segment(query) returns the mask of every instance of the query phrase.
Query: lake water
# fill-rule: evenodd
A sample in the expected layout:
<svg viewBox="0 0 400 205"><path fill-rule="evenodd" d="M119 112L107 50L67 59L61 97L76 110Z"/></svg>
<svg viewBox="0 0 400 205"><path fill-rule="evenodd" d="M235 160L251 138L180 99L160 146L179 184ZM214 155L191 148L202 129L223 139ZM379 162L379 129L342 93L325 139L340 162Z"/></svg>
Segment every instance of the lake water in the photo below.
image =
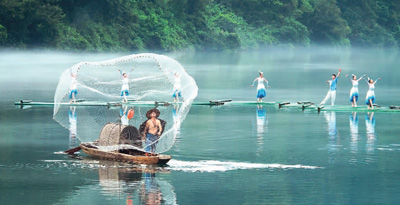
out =
<svg viewBox="0 0 400 205"><path fill-rule="evenodd" d="M364 112L355 113L302 111L295 109L279 109L274 106L235 105L217 106L193 106L181 126L178 139L168 154L173 158L166 167L148 166L136 166L93 159L82 154L72 157L56 153L78 145L80 140L70 137L69 131L52 119L53 107L14 107L14 102L23 99L39 101L52 101L59 76L64 70L81 61L100 61L127 55L126 53L100 54L81 54L40 51L23 52L1 51L0 56L0 142L0 192L1 204L254 204L400 204L400 174L400 113ZM198 84L199 90L197 101L220 99L256 100L256 88L249 86L258 75L259 70L263 71L270 85L265 101L310 101L318 103L323 99L328 89L326 82L339 68L343 69L338 85L336 105L349 105L348 97L351 85L345 74L367 75L373 78L383 78L376 85L377 105L400 105L400 91L400 53L389 50L371 50L319 48L297 49L278 48L255 52L231 53L175 53L169 55L181 63ZM363 107L367 84L361 80L359 105ZM76 111L79 119L79 106Z"/></svg>

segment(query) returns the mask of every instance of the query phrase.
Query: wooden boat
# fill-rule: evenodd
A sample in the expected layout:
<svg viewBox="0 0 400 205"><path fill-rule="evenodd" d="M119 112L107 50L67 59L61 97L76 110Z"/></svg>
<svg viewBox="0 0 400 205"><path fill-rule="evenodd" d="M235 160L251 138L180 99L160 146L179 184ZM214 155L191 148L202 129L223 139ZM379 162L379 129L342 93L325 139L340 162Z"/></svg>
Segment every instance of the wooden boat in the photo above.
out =
<svg viewBox="0 0 400 205"><path fill-rule="evenodd" d="M118 161L137 164L161 164L159 165L166 164L171 158L171 156L169 155L146 156L144 155L132 155L128 154L120 153L116 151L103 151L91 145L86 143L81 143L80 147L83 151L85 153L90 156L92 156L98 158L116 161Z"/></svg>

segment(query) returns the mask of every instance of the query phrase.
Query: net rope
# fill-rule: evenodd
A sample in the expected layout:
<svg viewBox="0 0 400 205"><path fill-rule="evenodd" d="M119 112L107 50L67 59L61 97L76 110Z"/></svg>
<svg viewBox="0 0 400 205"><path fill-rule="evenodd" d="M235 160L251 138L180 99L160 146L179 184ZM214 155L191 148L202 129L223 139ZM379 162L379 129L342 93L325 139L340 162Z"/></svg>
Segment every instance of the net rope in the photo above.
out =
<svg viewBox="0 0 400 205"><path fill-rule="evenodd" d="M77 129L72 131L81 142L93 142L99 139L100 133L107 123L114 123L133 126L137 128L147 119L146 112L156 106L144 102L168 102L173 105L156 107L161 113L159 118L167 122L163 133L155 143L156 147L156 154L168 151L175 141L177 133L189 110L194 99L197 95L198 89L195 81L176 60L163 55L144 53L98 62L84 62L78 63L67 69L61 74L54 98L54 107L53 118L66 128L75 127ZM121 144L102 146L97 147L103 150L108 151L131 148L143 150L152 145L143 142L143 147L126 144ZM128 73L129 94L127 98L129 103L116 104L122 102L121 89L123 82L121 73ZM181 104L172 104L176 74L180 77ZM77 90L76 103L70 103L70 94L73 89ZM127 113L131 108L135 111L132 119L127 120ZM89 103L93 106L79 106L81 103ZM77 118L71 121L71 109L75 112L72 116ZM95 106L108 103L112 106ZM75 122L73 127L69 124Z"/></svg>

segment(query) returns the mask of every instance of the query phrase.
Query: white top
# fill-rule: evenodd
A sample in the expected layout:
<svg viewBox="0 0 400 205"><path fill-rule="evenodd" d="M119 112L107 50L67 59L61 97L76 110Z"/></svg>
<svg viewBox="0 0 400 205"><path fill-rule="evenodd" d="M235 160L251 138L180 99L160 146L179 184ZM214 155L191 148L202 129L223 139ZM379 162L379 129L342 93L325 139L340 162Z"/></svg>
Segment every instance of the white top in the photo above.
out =
<svg viewBox="0 0 400 205"><path fill-rule="evenodd" d="M374 91L375 87L375 85L373 82L372 84L368 84L369 86L369 91Z"/></svg>
<svg viewBox="0 0 400 205"><path fill-rule="evenodd" d="M179 76L175 76L174 88L172 89L176 90L180 90L181 88L181 80Z"/></svg>
<svg viewBox="0 0 400 205"><path fill-rule="evenodd" d="M71 76L72 80L71 81L71 85L70 86L71 90L76 90L77 88L77 80L75 76Z"/></svg>
<svg viewBox="0 0 400 205"><path fill-rule="evenodd" d="M257 80L258 83L257 90L261 89L265 89L264 82L265 78L258 77Z"/></svg>
<svg viewBox="0 0 400 205"><path fill-rule="evenodd" d="M129 90L129 81L128 77L124 78L126 77L123 77L122 82L122 86L121 90Z"/></svg>
<svg viewBox="0 0 400 205"><path fill-rule="evenodd" d="M367 93L366 98L370 97L375 96L374 89L375 91L375 84L374 83L370 84L369 82L368 86L369 84L369 89Z"/></svg>
<svg viewBox="0 0 400 205"><path fill-rule="evenodd" d="M359 82L360 81L355 80L351 80L352 82L353 88L358 88Z"/></svg>

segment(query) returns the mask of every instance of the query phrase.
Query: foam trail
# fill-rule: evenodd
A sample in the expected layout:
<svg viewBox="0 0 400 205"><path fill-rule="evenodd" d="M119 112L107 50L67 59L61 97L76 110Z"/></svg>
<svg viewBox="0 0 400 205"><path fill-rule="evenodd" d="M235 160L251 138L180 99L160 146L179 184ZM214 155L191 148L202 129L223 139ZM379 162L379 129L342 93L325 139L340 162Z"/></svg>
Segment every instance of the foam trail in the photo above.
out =
<svg viewBox="0 0 400 205"><path fill-rule="evenodd" d="M227 162L211 160L199 161L188 161L172 160L167 164L169 165L168 169L176 171L193 172L222 172L235 170L258 169L322 169L323 167L303 165L299 164L295 165L273 164L248 163L246 162L231 162L227 161Z"/></svg>

